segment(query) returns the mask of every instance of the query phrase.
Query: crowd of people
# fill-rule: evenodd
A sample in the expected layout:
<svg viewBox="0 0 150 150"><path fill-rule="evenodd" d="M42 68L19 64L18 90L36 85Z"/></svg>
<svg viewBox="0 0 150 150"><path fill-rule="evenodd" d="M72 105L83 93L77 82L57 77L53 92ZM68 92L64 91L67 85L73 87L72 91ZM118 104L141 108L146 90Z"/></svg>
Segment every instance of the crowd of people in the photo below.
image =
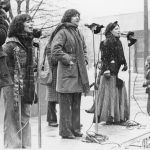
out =
<svg viewBox="0 0 150 150"><path fill-rule="evenodd" d="M31 16L27 14L23 14L17 15L9 24L7 17L6 11L1 7L0 12L0 68L0 85L3 90L5 108L4 125L4 148L31 148L31 132L30 119L31 105L38 102L37 94L35 88L35 83L34 70L36 70L38 60L36 60L33 43L34 36L33 33L33 29L34 23ZM76 9L67 9L65 12L59 24L50 37L45 50L48 60L48 64L52 72L52 81L50 85L47 85L48 94L47 98L48 102L47 109L47 122L50 127L59 127L59 135L64 139L74 139L77 137L82 137L80 119L81 93L88 94L90 87L86 65L88 65L87 49L84 37L81 31L79 30L80 14ZM128 120L130 115L129 112L129 102L124 81L118 78L118 73L122 65L123 67L122 71L126 71L128 69L126 60L124 54L122 43L120 39L120 27L117 21L107 24L105 31L105 40L101 41L100 45L101 59L101 65L98 78L94 86L97 87L97 112L98 122L105 121L107 125L114 124L118 124L120 125ZM86 110L86 112L94 114L93 121L95 123L95 101L90 110ZM59 104L59 122L57 116L56 105Z"/></svg>

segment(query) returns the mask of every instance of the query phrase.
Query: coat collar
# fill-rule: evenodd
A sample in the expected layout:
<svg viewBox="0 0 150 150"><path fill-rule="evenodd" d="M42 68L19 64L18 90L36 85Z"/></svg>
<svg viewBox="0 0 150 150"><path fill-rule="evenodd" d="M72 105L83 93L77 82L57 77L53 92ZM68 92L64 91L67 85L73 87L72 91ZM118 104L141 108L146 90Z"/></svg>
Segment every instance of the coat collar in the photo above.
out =
<svg viewBox="0 0 150 150"><path fill-rule="evenodd" d="M21 43L17 37L11 37L6 39L6 43L10 42L14 42L19 44L20 45L24 48L25 48L23 44Z"/></svg>

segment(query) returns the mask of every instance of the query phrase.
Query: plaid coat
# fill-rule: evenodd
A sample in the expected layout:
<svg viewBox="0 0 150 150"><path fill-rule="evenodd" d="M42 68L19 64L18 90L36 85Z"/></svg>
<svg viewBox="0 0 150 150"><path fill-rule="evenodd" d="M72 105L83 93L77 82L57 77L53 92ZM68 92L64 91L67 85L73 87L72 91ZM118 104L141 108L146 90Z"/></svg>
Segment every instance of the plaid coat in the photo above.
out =
<svg viewBox="0 0 150 150"><path fill-rule="evenodd" d="M33 54L32 47L28 46L29 49L25 48L18 39L14 37L15 38L11 38L7 39L6 43L4 46L4 51L6 52L7 56L7 63L11 76L12 79L14 83L12 90L14 90L14 97L16 100L16 102L18 98L18 94L20 94L23 102L25 103L32 104L35 99L35 87L34 83L33 60ZM18 86L20 85L20 91L18 87ZM18 71L19 69L19 73Z"/></svg>
<svg viewBox="0 0 150 150"><path fill-rule="evenodd" d="M49 86L48 84L47 87L48 93L47 100L53 102L57 102L58 104L59 100L59 96L57 91L56 90L57 73L57 69L58 61L56 59L52 59L49 55L50 54L51 56L51 50L49 46L50 46L51 42L49 40L45 49L45 52L48 58L48 63L50 68L52 72L52 82Z"/></svg>
<svg viewBox="0 0 150 150"><path fill-rule="evenodd" d="M59 98L58 93L56 90L56 86L57 74L57 65L53 66L52 66L51 70L52 68L52 81L51 85L49 85L47 86L48 90L48 101L55 102L59 102Z"/></svg>

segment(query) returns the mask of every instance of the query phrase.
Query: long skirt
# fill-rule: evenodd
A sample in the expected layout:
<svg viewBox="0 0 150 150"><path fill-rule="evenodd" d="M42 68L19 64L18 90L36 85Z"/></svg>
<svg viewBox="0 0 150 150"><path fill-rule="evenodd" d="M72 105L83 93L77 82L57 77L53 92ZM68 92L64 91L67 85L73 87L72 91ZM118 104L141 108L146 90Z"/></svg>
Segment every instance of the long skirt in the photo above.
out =
<svg viewBox="0 0 150 150"><path fill-rule="evenodd" d="M111 121L114 122L123 122L128 120L129 118L129 101L127 98L127 94L125 84L123 81L123 86L121 87L117 87L116 84L116 76L112 76L109 78L104 77L106 76L101 76L100 78L100 82L97 95L98 117L98 122L104 121L108 122L111 117Z"/></svg>

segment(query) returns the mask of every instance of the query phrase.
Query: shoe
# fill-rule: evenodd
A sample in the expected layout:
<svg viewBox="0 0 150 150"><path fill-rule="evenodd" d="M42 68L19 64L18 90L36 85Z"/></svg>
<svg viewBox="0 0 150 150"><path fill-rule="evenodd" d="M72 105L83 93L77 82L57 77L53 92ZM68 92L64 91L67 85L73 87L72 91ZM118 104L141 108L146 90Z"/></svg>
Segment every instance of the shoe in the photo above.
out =
<svg viewBox="0 0 150 150"><path fill-rule="evenodd" d="M71 136L62 136L63 139L75 139L75 136L73 135L69 135Z"/></svg>
<svg viewBox="0 0 150 150"><path fill-rule="evenodd" d="M94 108L94 103L91 108L87 110L85 110L85 112L90 113L94 113L95 109Z"/></svg>
<svg viewBox="0 0 150 150"><path fill-rule="evenodd" d="M94 113L94 111L90 109L91 110L85 110L85 112L90 113Z"/></svg>
<svg viewBox="0 0 150 150"><path fill-rule="evenodd" d="M49 121L48 126L54 127L58 127L58 124L54 122L50 122Z"/></svg>
<svg viewBox="0 0 150 150"><path fill-rule="evenodd" d="M113 125L114 123L115 122L107 121L106 120L106 125Z"/></svg>
<svg viewBox="0 0 150 150"><path fill-rule="evenodd" d="M31 149L31 147L27 146L22 146L22 149Z"/></svg>
<svg viewBox="0 0 150 150"><path fill-rule="evenodd" d="M83 135L83 133L75 131L73 133L75 137L82 137Z"/></svg>

